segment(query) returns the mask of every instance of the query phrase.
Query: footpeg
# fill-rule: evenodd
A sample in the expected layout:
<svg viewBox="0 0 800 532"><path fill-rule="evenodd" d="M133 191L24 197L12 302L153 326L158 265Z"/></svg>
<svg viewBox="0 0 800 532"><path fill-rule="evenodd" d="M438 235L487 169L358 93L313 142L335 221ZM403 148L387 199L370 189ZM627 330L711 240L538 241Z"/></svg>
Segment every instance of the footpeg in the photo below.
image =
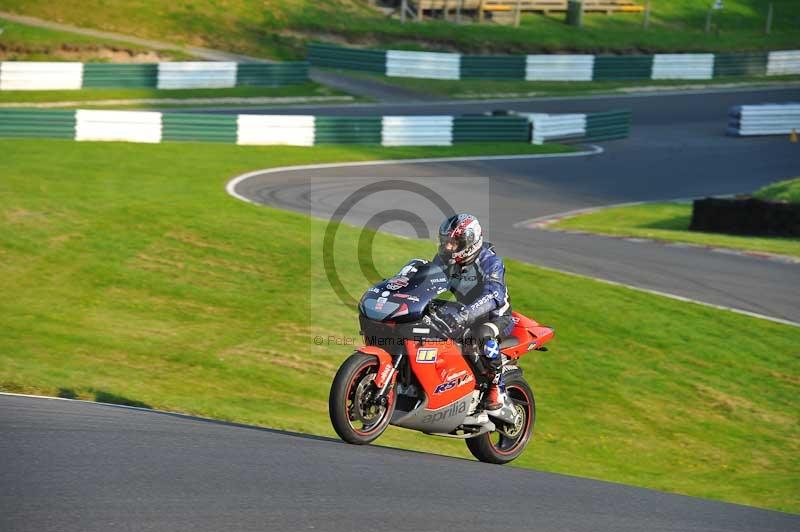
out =
<svg viewBox="0 0 800 532"><path fill-rule="evenodd" d="M513 425L518 420L519 414L512 401L506 397L503 405L501 409L488 412L488 415L492 417Z"/></svg>
<svg viewBox="0 0 800 532"><path fill-rule="evenodd" d="M481 412L476 415L472 416L468 416L464 419L463 424L466 425L484 425L489 423L489 416L485 412Z"/></svg>

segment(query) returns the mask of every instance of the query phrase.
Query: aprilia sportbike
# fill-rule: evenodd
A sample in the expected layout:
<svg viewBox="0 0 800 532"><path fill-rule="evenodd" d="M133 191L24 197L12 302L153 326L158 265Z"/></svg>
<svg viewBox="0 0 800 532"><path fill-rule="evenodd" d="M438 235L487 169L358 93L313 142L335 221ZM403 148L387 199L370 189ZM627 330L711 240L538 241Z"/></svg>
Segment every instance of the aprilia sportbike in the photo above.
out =
<svg viewBox="0 0 800 532"><path fill-rule="evenodd" d="M349 357L338 370L330 390L329 411L334 429L345 442L365 445L379 437L389 424L435 435L464 439L471 453L481 461L499 464L510 462L522 453L532 435L536 415L534 395L518 365L519 358L532 350L546 351L544 345L554 337L554 331L518 313L512 313L515 326L510 336L500 343L502 375L506 390L505 403L501 409L489 412L483 410L484 396L491 382L485 360L466 331L453 331L439 318L443 306L458 304L435 298L448 290L447 275L438 265L421 261L411 261L395 277L380 282L367 290L359 304L360 325L365 344Z"/></svg>

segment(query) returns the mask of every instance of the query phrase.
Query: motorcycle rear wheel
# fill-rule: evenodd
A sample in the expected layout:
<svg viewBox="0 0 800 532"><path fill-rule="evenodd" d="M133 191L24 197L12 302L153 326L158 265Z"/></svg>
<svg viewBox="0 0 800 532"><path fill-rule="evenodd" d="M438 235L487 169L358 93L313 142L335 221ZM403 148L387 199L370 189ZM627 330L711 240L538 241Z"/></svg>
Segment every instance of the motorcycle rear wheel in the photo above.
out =
<svg viewBox="0 0 800 532"><path fill-rule="evenodd" d="M331 387L329 397L329 415L334 429L341 439L348 443L360 445L367 444L378 438L384 431L388 425L394 410L394 389L389 393L389 406L381 407L369 402L376 391L373 381L380 367L378 359L373 356L357 352L349 357L338 370Z"/></svg>
<svg viewBox="0 0 800 532"><path fill-rule="evenodd" d="M517 410L522 416L519 426L509 427L504 434L500 432L487 433L466 440L466 445L475 458L483 462L498 464L504 464L512 461L518 457L524 450L532 436L536 417L535 398L532 390L519 371L514 371L504 375L506 392L514 403Z"/></svg>

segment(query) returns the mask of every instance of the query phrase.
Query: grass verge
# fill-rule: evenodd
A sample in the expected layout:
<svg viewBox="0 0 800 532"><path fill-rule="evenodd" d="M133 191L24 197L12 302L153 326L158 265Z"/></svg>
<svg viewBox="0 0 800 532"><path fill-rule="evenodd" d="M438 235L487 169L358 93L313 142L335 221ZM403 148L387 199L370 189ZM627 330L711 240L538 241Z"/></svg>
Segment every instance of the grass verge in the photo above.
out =
<svg viewBox="0 0 800 532"><path fill-rule="evenodd" d="M15 61L83 61L114 62L157 62L161 60L186 60L192 57L178 51L154 51L139 45L114 40L110 40L74 33L58 31L21 24L0 18L0 60Z"/></svg>
<svg viewBox="0 0 800 532"><path fill-rule="evenodd" d="M347 96L347 94L337 90L311 82L302 84L280 87L238 87L223 89L185 89L163 90L152 88L91 89L48 91L0 91L0 104L27 106L55 102L75 102L84 107L94 102L111 100L117 102L131 99L128 103L115 103L114 106L151 107L151 104L145 105L135 101L141 99L174 99L185 100L197 98L263 98ZM109 103L102 103L102 107L108 107Z"/></svg>
<svg viewBox="0 0 800 532"><path fill-rule="evenodd" d="M333 435L327 417L327 392L336 368L352 349L344 345L313 345L313 336L357 336L358 326L353 312L332 304L330 312L310 316L312 287L317 300L334 300L310 262L312 236L325 229L324 222L299 214L246 204L227 196L223 187L230 177L255 168L349 160L567 149L508 144L433 148L330 147L302 148L185 144L80 143L38 140L0 140L3 157L0 204L0 386L4 390L124 402L315 434ZM647 294L509 261L507 278L518 309L557 327L558 337L550 351L526 356L522 364L538 398L537 437L515 465L622 482L692 495L800 512L800 424L798 420L800 329ZM377 234L374 253L380 273L395 271L408 257L433 254L434 244ZM391 428L379 443L467 457L462 443ZM353 253L343 254L339 274L354 293L364 288L355 250L360 230L343 225L338 237Z"/></svg>
<svg viewBox="0 0 800 532"><path fill-rule="evenodd" d="M350 71L340 71L349 76L377 81L385 84L448 98L478 99L540 97L584 96L596 94L623 94L638 91L658 91L678 90L690 88L707 88L733 86L773 87L800 80L800 76L758 77L743 77L721 78L709 80L626 80L622 81L552 82L513 80L441 80L393 77Z"/></svg>
<svg viewBox="0 0 800 532"><path fill-rule="evenodd" d="M643 14L586 14L583 28L565 25L563 13L550 16L524 14L520 28L491 24L456 24L443 21L403 24L358 0L332 0L325 2L305 0L266 0L262 2L231 0L221 3L190 0L175 2L108 0L25 0L0 0L0 9L7 10L71 24L188 44L277 59L296 59L304 56L306 42L319 38L360 45L414 49L454 50L471 53L515 53L569 51L600 53L631 53L763 50L796 47L800 30L797 25L800 7L796 0L772 0L775 11L773 30L768 36L764 34L768 3L751 0L726 0L724 10L715 12L710 33L705 31L708 2L697 0L650 0L652 12L649 31L643 30Z"/></svg>
<svg viewBox="0 0 800 532"><path fill-rule="evenodd" d="M800 178L791 179L779 182L766 186L753 193L753 196L764 200L785 201L792 203L800 203Z"/></svg>
<svg viewBox="0 0 800 532"><path fill-rule="evenodd" d="M649 203L645 204L604 209L560 220L548 227L555 229L576 230L609 235L647 238L664 241L681 242L718 247L730 248L800 257L800 238L738 236L694 231L689 231L692 215L692 205L687 203ZM755 192L754 196L763 199L795 202L800 203L800 178L771 184Z"/></svg>

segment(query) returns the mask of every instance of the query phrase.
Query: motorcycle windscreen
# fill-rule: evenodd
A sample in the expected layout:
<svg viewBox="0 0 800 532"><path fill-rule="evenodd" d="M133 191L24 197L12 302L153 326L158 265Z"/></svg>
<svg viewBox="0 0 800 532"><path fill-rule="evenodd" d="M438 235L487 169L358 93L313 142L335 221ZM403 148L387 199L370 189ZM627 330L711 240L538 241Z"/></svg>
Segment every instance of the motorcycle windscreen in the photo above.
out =
<svg viewBox="0 0 800 532"><path fill-rule="evenodd" d="M411 322L419 320L424 314L429 303L438 295L446 291L448 284L447 277L440 267L432 263L417 259L407 265L393 278L383 280L367 290L362 297L360 303L360 312L370 320L379 321Z"/></svg>

